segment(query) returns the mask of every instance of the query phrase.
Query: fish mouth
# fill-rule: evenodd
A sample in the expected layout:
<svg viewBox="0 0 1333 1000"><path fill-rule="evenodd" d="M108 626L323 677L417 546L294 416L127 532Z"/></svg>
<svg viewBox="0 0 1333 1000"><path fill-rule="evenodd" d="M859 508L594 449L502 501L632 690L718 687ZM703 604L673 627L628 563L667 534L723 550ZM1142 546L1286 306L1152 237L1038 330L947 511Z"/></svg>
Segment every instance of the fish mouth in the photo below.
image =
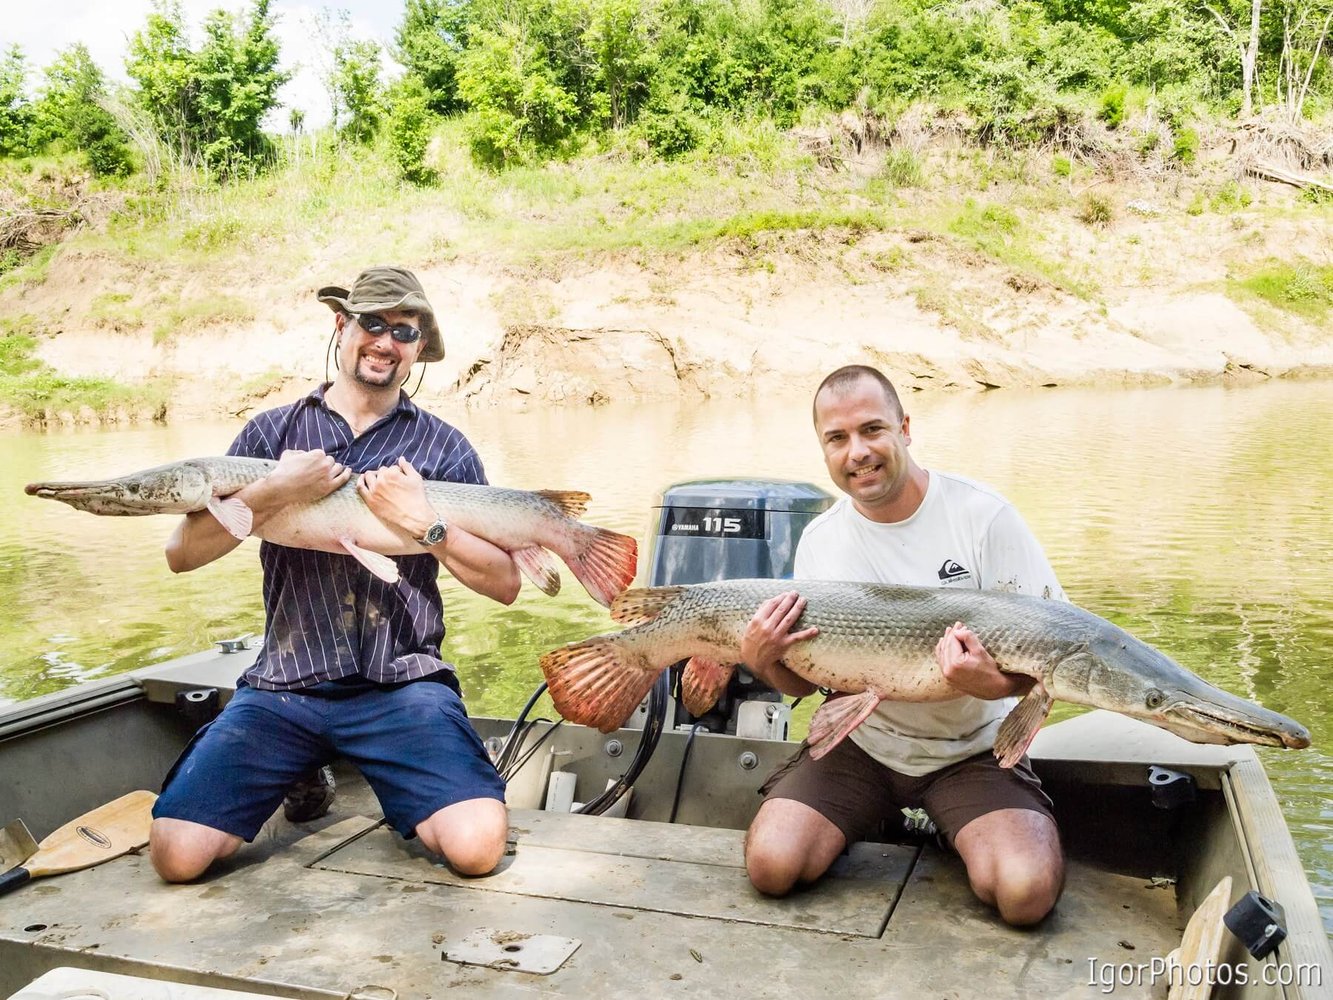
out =
<svg viewBox="0 0 1333 1000"><path fill-rule="evenodd" d="M1176 730L1177 726L1193 733L1204 733L1213 740L1297 749L1304 749L1311 745L1310 733L1305 727L1291 719L1273 713L1274 718L1268 721L1233 714L1214 706L1197 704L1176 704L1157 723L1165 728Z"/></svg>

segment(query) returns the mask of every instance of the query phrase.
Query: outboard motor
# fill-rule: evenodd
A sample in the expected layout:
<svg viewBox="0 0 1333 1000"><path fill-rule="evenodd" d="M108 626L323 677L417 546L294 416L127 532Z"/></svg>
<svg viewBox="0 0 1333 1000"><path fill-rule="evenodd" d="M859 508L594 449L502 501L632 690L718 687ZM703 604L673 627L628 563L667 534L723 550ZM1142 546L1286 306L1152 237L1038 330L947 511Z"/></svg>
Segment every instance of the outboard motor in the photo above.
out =
<svg viewBox="0 0 1333 1000"><path fill-rule="evenodd" d="M667 487L654 510L648 580L652 587L746 578L791 578L798 539L809 522L833 503L833 497L813 484L787 481L734 479L690 481ZM692 719L681 704L675 704L673 727L690 727L697 722L709 731L785 739L788 710L781 703L781 696L741 668L713 711L701 720ZM682 663L672 668L674 691L676 675L684 668Z"/></svg>

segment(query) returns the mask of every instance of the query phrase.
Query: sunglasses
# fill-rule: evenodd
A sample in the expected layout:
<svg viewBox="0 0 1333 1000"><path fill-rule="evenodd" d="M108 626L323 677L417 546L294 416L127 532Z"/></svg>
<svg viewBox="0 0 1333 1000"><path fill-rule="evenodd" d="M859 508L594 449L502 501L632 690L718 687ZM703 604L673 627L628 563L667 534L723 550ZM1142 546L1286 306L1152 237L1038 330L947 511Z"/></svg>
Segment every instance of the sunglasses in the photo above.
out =
<svg viewBox="0 0 1333 1000"><path fill-rule="evenodd" d="M388 332L394 341L405 344L415 343L422 335L422 330L407 324L390 324L380 317L372 314L351 314L355 322L369 335L374 339Z"/></svg>

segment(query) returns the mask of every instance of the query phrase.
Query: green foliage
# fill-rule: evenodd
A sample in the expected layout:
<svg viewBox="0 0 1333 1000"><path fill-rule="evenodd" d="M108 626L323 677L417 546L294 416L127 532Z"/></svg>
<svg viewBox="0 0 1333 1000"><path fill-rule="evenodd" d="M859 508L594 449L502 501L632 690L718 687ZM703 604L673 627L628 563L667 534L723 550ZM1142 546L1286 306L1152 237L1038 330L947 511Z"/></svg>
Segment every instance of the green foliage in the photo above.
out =
<svg viewBox="0 0 1333 1000"><path fill-rule="evenodd" d="M1295 263L1288 263L1271 260L1261 268L1234 283L1235 287L1258 298L1275 307L1314 320L1324 320L1333 308L1333 265L1319 265L1300 257Z"/></svg>
<svg viewBox="0 0 1333 1000"><path fill-rule="evenodd" d="M1052 158L1052 171L1056 176L1066 178L1071 176L1073 167L1071 159L1063 154L1055 154Z"/></svg>
<svg viewBox="0 0 1333 1000"><path fill-rule="evenodd" d="M21 49L18 45L12 45L0 61L0 156L15 156L31 151L32 108L26 93L26 62Z"/></svg>
<svg viewBox="0 0 1333 1000"><path fill-rule="evenodd" d="M1118 85L1107 89L1102 95L1098 116L1107 124L1108 128L1116 129L1123 123L1126 112L1126 104L1127 88L1123 85Z"/></svg>
<svg viewBox="0 0 1333 1000"><path fill-rule="evenodd" d="M1005 206L996 204L978 205L973 199L967 199L962 210L949 224L949 231L972 241L980 248L989 252L994 252L1009 242L1018 232L1021 227L1021 221L1014 211Z"/></svg>
<svg viewBox="0 0 1333 1000"><path fill-rule="evenodd" d="M153 121L162 138L189 160L198 161L225 178L263 161L271 154L270 142L261 129L261 121L277 104L276 91L290 76L278 69L279 52L269 0L257 0L246 14L234 14L220 8L207 15L203 28L204 39L197 51L190 49L179 0L155 0L155 10L149 15L147 26L132 37L125 69L138 86L137 100Z"/></svg>
<svg viewBox="0 0 1333 1000"><path fill-rule="evenodd" d="M468 43L470 0L406 0L403 20L396 33L397 59L422 86L431 110L441 115L460 110L464 106L457 85L458 60Z"/></svg>
<svg viewBox="0 0 1333 1000"><path fill-rule="evenodd" d="M422 184L431 182L436 175L426 164L425 157L437 116L433 112L422 84L416 78L408 78L399 84L391 98L387 124L387 129L394 162L400 177L413 183Z"/></svg>
<svg viewBox="0 0 1333 1000"><path fill-rule="evenodd" d="M1110 224L1114 217L1114 208L1111 199L1094 193L1089 193L1084 196L1078 212L1078 218L1087 225L1095 227L1104 227Z"/></svg>
<svg viewBox="0 0 1333 1000"><path fill-rule="evenodd" d="M1210 208L1215 212L1223 213L1236 211L1249 206L1252 201L1252 197L1248 190L1235 181L1231 179L1221 186L1210 201Z"/></svg>
<svg viewBox="0 0 1333 1000"><path fill-rule="evenodd" d="M1192 127L1183 127L1176 130L1173 137L1172 157L1181 163L1187 165L1192 164L1196 161L1199 142L1198 132Z"/></svg>
<svg viewBox="0 0 1333 1000"><path fill-rule="evenodd" d="M912 150L904 148L890 148L886 154L883 175L886 181L894 187L921 187L924 182L924 173L920 159Z"/></svg>
<svg viewBox="0 0 1333 1000"><path fill-rule="evenodd" d="M471 108L466 131L474 154L480 162L497 168L524 161L533 155L558 153L573 136L582 116L577 94L561 79L560 64L553 58L552 39L543 39L528 29L534 25L505 19L495 28L479 28L472 36L473 43L461 59L458 76L460 92ZM559 33L554 42L570 42L567 34Z"/></svg>
<svg viewBox="0 0 1333 1000"><path fill-rule="evenodd" d="M359 143L367 143L374 137L384 112L384 89L380 79L381 50L377 43L368 40L344 41L334 48L331 86L334 124L342 138Z"/></svg>
<svg viewBox="0 0 1333 1000"><path fill-rule="evenodd" d="M105 106L107 95L105 83L101 70L92 60L86 46L80 43L63 51L45 70L45 84L34 114L33 143L83 151L90 168L96 176L124 176L131 172L133 164L127 138Z"/></svg>

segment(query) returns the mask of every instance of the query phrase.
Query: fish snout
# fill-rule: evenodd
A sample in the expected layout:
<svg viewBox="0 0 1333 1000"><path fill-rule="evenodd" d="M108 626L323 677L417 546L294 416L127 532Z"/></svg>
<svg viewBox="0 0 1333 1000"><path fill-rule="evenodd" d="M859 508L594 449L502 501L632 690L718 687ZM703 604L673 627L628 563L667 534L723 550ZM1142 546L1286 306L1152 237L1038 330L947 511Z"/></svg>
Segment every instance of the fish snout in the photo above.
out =
<svg viewBox="0 0 1333 1000"><path fill-rule="evenodd" d="M1283 746L1289 749L1304 749L1309 747L1312 742L1308 729L1293 720L1287 728L1280 733Z"/></svg>

